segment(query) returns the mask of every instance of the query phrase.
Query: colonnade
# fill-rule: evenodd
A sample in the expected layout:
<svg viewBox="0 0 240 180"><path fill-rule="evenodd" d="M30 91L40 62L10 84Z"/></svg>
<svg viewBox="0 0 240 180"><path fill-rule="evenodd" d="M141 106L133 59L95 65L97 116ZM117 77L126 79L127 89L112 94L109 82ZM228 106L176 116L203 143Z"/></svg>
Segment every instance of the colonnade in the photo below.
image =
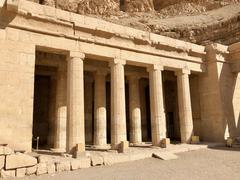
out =
<svg viewBox="0 0 240 180"><path fill-rule="evenodd" d="M84 116L84 73L83 62L85 57L84 54L76 52L71 52L69 60L68 59L67 84L67 151L69 152L73 151L77 144L85 145ZM115 59L109 63L111 78L111 146L113 149L117 149L120 143L127 140L125 89L125 79L124 68L126 61L119 59ZM164 108L163 88L162 79L162 72L165 68L160 65L151 65L146 69L149 73L150 97L152 145L159 146L161 142L166 136L166 120ZM97 70L94 75L95 86L94 95L94 145L98 147L103 147L107 145L107 120L106 97L106 78L107 72ZM193 134L193 125L190 94L189 79L190 70L185 69L176 69L175 73L177 77L178 91L179 114L180 122L181 139L182 143L189 143ZM130 142L134 144L138 144L142 143L141 115L139 83L140 77L136 74L128 75L129 87L129 104L130 126Z"/></svg>

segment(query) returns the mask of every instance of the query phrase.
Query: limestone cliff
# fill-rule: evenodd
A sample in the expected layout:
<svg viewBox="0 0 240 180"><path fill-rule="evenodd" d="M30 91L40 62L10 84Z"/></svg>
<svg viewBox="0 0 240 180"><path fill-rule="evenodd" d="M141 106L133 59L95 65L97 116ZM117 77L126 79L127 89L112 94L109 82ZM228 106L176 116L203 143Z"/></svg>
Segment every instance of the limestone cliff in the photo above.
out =
<svg viewBox="0 0 240 180"><path fill-rule="evenodd" d="M210 42L217 42L228 45L239 41L240 37L240 0L31 0L42 4L52 6L65 10L104 19L111 22L144 30L153 32L159 34L200 44L206 44Z"/></svg>

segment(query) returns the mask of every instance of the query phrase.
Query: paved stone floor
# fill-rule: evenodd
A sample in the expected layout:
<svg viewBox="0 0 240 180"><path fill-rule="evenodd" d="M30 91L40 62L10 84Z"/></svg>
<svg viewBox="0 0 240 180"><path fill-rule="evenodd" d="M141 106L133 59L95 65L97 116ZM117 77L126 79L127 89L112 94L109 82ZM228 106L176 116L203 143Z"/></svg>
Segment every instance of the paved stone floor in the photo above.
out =
<svg viewBox="0 0 240 180"><path fill-rule="evenodd" d="M65 180L92 179L96 180L100 179L113 180L124 180L129 179L133 180L158 179L166 179L170 180L174 179L181 180L201 180L205 179L212 180L240 180L240 149L218 148L213 148L211 149L203 149L195 151L187 152L178 154L179 158L175 160L163 161L158 159L150 158L143 160L117 164L110 166L93 167L88 169L84 169L76 171L62 173L50 176L51 175L45 175L37 177L36 176L25 178L23 179L30 180Z"/></svg>

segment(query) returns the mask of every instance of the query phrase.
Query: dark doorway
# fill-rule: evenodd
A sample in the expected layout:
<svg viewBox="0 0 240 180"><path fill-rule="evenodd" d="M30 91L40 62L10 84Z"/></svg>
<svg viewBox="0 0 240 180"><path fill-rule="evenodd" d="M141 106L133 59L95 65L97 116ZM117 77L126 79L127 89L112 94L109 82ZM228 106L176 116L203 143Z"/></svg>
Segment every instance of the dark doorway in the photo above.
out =
<svg viewBox="0 0 240 180"><path fill-rule="evenodd" d="M166 119L167 133L167 137L171 139L175 139L174 134L174 114L173 112L170 112L166 113Z"/></svg>
<svg viewBox="0 0 240 180"><path fill-rule="evenodd" d="M127 140L130 141L130 119L129 104L129 85L127 84L125 84L125 100L126 108L125 106L126 110L126 126L127 136Z"/></svg>
<svg viewBox="0 0 240 180"><path fill-rule="evenodd" d="M45 76L37 75L35 76L34 93L34 103L33 122L33 148L36 148L36 142L37 144L36 138L39 137L39 147L44 148L46 147L48 142L49 128L49 118L50 120L49 114L50 98L51 78L50 76Z"/></svg>
<svg viewBox="0 0 240 180"><path fill-rule="evenodd" d="M125 0L120 0L120 11L126 12L125 11Z"/></svg>
<svg viewBox="0 0 240 180"><path fill-rule="evenodd" d="M145 90L146 104L146 109L147 125L147 137L146 141L150 141L152 140L151 131L151 115L150 100L150 93L149 86L150 85L146 86Z"/></svg>
<svg viewBox="0 0 240 180"><path fill-rule="evenodd" d="M111 87L110 82L106 82L106 101L107 117L107 143L111 143Z"/></svg>

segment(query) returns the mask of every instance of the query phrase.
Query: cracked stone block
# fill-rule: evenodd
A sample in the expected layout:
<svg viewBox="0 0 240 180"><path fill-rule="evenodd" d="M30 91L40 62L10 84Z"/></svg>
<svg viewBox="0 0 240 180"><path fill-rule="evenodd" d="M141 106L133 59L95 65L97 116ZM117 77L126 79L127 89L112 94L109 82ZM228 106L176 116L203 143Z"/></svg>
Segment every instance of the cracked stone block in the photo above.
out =
<svg viewBox="0 0 240 180"><path fill-rule="evenodd" d="M35 174L37 170L37 166L32 166L34 167L30 167L26 168L26 175L31 175Z"/></svg>
<svg viewBox="0 0 240 180"><path fill-rule="evenodd" d="M16 154L7 155L6 158L6 164L5 166L6 170L13 169L15 169L23 167L28 167L33 166L37 164L37 159L31 156L24 154L20 153L16 153Z"/></svg>
<svg viewBox="0 0 240 180"><path fill-rule="evenodd" d="M1 169L0 173L0 177L4 179L7 178L14 178L16 174L15 170L5 170Z"/></svg>
<svg viewBox="0 0 240 180"><path fill-rule="evenodd" d="M91 165L93 166L102 165L103 163L103 157L95 155L91 156Z"/></svg>
<svg viewBox="0 0 240 180"><path fill-rule="evenodd" d="M69 161L59 161L61 162L57 162L56 165L56 170L57 172L70 171L71 168L70 163Z"/></svg>
<svg viewBox="0 0 240 180"><path fill-rule="evenodd" d="M17 178L21 177L25 177L26 173L26 168L19 168L17 169L16 170L16 177L19 177Z"/></svg>
<svg viewBox="0 0 240 180"><path fill-rule="evenodd" d="M38 175L47 174L47 169L48 171L47 166L47 164L45 163L40 163L38 164L37 165L37 170L36 174Z"/></svg>
<svg viewBox="0 0 240 180"><path fill-rule="evenodd" d="M14 153L12 149L8 147L4 146L0 146L0 155L9 155Z"/></svg>

